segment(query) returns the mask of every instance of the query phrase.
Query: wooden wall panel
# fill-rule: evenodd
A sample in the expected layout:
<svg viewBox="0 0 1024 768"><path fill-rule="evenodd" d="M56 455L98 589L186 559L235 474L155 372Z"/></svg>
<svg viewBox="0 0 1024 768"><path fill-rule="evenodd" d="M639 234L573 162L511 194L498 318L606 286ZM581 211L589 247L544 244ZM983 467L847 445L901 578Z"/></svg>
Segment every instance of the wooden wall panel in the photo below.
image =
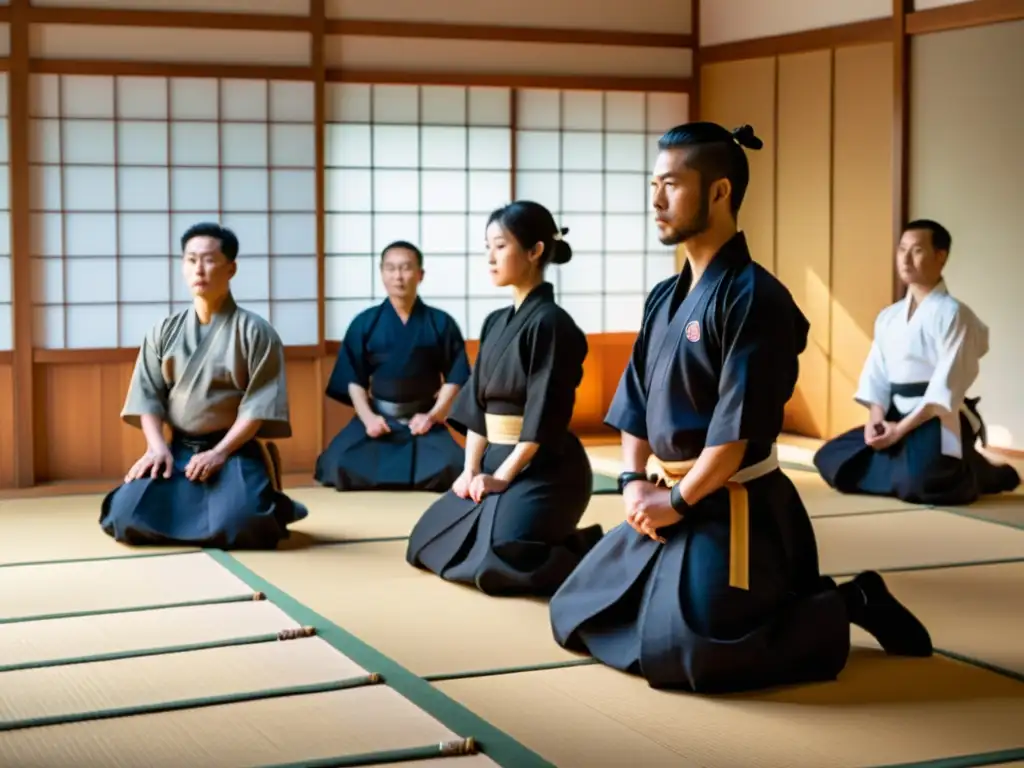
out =
<svg viewBox="0 0 1024 768"><path fill-rule="evenodd" d="M319 360L288 360L286 370L292 431L292 438L275 441L280 449L283 473L311 475L321 448L323 413L323 400Z"/></svg>
<svg viewBox="0 0 1024 768"><path fill-rule="evenodd" d="M891 248L893 113L892 45L881 43L708 64L702 67L702 117L731 127L749 122L766 143L762 152L751 153L751 189L740 215L740 227L748 233L754 257L776 274L791 291L811 323L809 347L801 359L801 376L796 393L787 407L785 430L817 438L832 436L863 419L863 410L850 401L871 340L874 316L892 300Z"/></svg>
<svg viewBox="0 0 1024 768"><path fill-rule="evenodd" d="M835 114L832 265L832 316L830 386L831 414L830 432L834 435L863 422L866 410L852 400L872 340L875 317L893 299L893 253L891 231L893 201L892 186L893 69L891 43L838 49L835 54Z"/></svg>
<svg viewBox="0 0 1024 768"><path fill-rule="evenodd" d="M9 362L0 363L0 488L14 487L15 479L14 457L16 451L14 431L14 400L12 367Z"/></svg>
<svg viewBox="0 0 1024 768"><path fill-rule="evenodd" d="M765 144L759 152L749 152L751 179L739 217L739 224L746 234L753 258L772 272L775 268L775 151L776 62L773 57L707 65L701 68L701 92L700 119L713 121L730 128L749 123Z"/></svg>
<svg viewBox="0 0 1024 768"><path fill-rule="evenodd" d="M822 435L828 431L828 409L830 338L831 233L832 73L832 52L827 50L779 57L778 61L775 216L776 244L776 275L789 289L810 323L808 346L800 361L800 378L790 408L792 428L804 435Z"/></svg>
<svg viewBox="0 0 1024 768"><path fill-rule="evenodd" d="M122 476L146 448L142 434L121 422L119 415L132 372L133 363L124 362L100 364L71 364L35 365L35 421L37 425L36 460L37 482L57 482L75 480L115 479Z"/></svg>

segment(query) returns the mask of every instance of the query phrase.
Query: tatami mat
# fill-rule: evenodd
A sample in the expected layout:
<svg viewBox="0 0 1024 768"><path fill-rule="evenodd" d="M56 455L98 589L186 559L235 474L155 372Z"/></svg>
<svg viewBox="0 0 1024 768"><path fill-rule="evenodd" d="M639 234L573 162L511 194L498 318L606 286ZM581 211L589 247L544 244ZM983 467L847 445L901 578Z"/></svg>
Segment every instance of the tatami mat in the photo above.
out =
<svg viewBox="0 0 1024 768"><path fill-rule="evenodd" d="M886 582L895 595L912 609L930 631L935 647L1020 676L1024 681L1024 562L959 568L890 573L885 575ZM868 642L867 635L861 633L861 638ZM1024 747L1024 727L1021 740Z"/></svg>
<svg viewBox="0 0 1024 768"><path fill-rule="evenodd" d="M890 587L928 625L937 648L976 661L975 666L941 656L923 660L886 657L860 629L852 633L858 648L839 682L742 696L715 698L663 692L558 648L551 635L546 600L491 597L411 568L404 559L404 537L437 494L345 493L310 487L289 491L312 510L280 551L117 557L141 552L112 543L98 528L98 496L0 502L0 564L102 556L98 561L0 567L0 667L57 659L235 640L313 623L325 630L316 637L0 672L0 721L207 697L358 677L391 662L332 635L322 620L287 599L252 601L254 591L285 592L447 694L561 768L639 765L720 768L888 766L1024 747L1018 723L1024 722L1024 684L977 665L1024 675L1024 531L971 518L997 506L1012 524L1021 497L993 498L954 512L926 509L884 499L834 494L815 473L787 467L814 519L823 572L840 577L867 569L884 570ZM475 734L448 702L426 700L402 686L428 686L390 667L397 689L380 685L81 723L0 731L0 765L77 766L265 766L431 744ZM582 524L600 522L607 530L623 521L621 496L595 495ZM520 763L505 755L422 759L424 768L479 768ZM22 618L132 609L146 610L43 621ZM178 608L160 606L246 599ZM239 570L237 560L267 582Z"/></svg>
<svg viewBox="0 0 1024 768"><path fill-rule="evenodd" d="M492 598L466 586L445 582L404 562L405 542L382 542L284 553L244 552L232 553L236 559L313 610L357 636L414 673L422 675L445 674L557 662L579 658L557 647L549 628L547 602L531 598Z"/></svg>
<svg viewBox="0 0 1024 768"><path fill-rule="evenodd" d="M852 574L867 569L889 570L989 562L1024 558L1024 532L937 510L917 509L889 514L823 518L813 520L819 548L821 571L832 576Z"/></svg>
<svg viewBox="0 0 1024 768"><path fill-rule="evenodd" d="M101 495L78 495L6 500L0 501L0 564L33 562L59 559L113 557L136 554L147 550L118 543L103 533L99 525ZM174 547L165 551L194 551L194 548Z"/></svg>
<svg viewBox="0 0 1024 768"><path fill-rule="evenodd" d="M150 557L126 558L44 565L25 565L0 568L0 625L6 620L94 611L166 606L190 602L221 600L253 594L252 590L202 552Z"/></svg>
<svg viewBox="0 0 1024 768"><path fill-rule="evenodd" d="M63 619L21 622L0 627L0 670L11 666L96 656L102 654L127 653L252 637L297 628L296 622L267 600L232 603L194 606L125 613L103 614Z"/></svg>
<svg viewBox="0 0 1024 768"><path fill-rule="evenodd" d="M924 505L915 505L892 498L866 495L842 494L829 487L817 472L786 469L785 472L793 482L810 517L825 517L843 515L865 514L908 509L923 509Z"/></svg>
<svg viewBox="0 0 1024 768"><path fill-rule="evenodd" d="M386 493L376 492L352 492L340 493L330 488L305 488L292 490L288 493L311 509L309 517L291 526L292 536L280 546L284 549L296 549L311 545L349 542L355 540L407 536L427 508L438 498L438 494L422 492Z"/></svg>
<svg viewBox="0 0 1024 768"><path fill-rule="evenodd" d="M377 542L285 553L239 552L234 555L239 561L330 620L342 626L414 672L423 675L451 674L570 661L578 657L561 649L553 642L545 601L528 598L490 598L470 588L446 582L409 566L404 559L406 542ZM815 519L823 572L841 576L869 569L887 570L1024 557L1024 534L965 518L925 509L891 514ZM428 630L431 642L422 642L421 634Z"/></svg>
<svg viewBox="0 0 1024 768"><path fill-rule="evenodd" d="M458 738L449 729L384 685L364 688L90 722L27 729L0 734L0 765L57 768L100 766L107 768L180 768L193 765L205 768L238 768L242 766L263 766L433 744ZM480 768L494 765L489 759L479 756L458 758L457 767Z"/></svg>
<svg viewBox="0 0 1024 768"><path fill-rule="evenodd" d="M64 666L29 669L4 673L0 690L0 726L6 721L59 716L130 707L321 683L363 676L373 670L364 670L319 638L313 637L271 643L217 648L182 653Z"/></svg>
<svg viewBox="0 0 1024 768"><path fill-rule="evenodd" d="M987 521L1017 528L1024 529L1024 494L1014 493L1005 495L991 496L986 496L970 505L959 507L949 507L948 511Z"/></svg>
<svg viewBox="0 0 1024 768"><path fill-rule="evenodd" d="M438 689L467 706L561 768L638 765L647 768L803 768L847 768L910 762L1021 747L1020 723L1024 722L1024 684L942 657L918 660L896 659L872 650L858 649L838 682L734 697L708 697L652 690L642 680L602 667L579 667L437 683Z"/></svg>

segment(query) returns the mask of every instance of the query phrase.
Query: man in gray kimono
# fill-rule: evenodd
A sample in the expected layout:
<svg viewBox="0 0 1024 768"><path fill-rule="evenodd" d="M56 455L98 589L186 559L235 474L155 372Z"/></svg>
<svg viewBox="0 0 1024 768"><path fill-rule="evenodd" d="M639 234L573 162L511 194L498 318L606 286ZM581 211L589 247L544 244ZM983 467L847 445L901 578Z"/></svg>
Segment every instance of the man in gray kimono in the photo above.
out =
<svg viewBox="0 0 1024 768"><path fill-rule="evenodd" d="M198 223L181 236L184 277L194 296L193 307L171 316L154 326L143 340L121 417L126 423L142 429L149 449L128 471L123 484L103 498L100 522L104 531L118 541L133 544L189 545L227 549L271 549L288 536L287 525L308 516L308 510L281 492L280 461L275 446L259 440L291 436L283 344L269 322L235 304L229 285L237 270L238 241L233 232L214 223ZM170 443L165 439L164 424L170 428Z"/></svg>

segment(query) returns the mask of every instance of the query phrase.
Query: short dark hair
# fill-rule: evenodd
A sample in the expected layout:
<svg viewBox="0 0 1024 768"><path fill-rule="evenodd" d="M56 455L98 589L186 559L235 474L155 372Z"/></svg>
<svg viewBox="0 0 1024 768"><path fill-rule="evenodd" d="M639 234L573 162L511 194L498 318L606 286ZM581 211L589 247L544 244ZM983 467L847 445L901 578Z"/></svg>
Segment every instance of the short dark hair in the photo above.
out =
<svg viewBox="0 0 1024 768"><path fill-rule="evenodd" d="M903 233L914 230L928 230L931 234L931 239L933 248L938 251L944 251L949 252L951 249L952 240L950 232L938 222L928 219L916 219L906 224L903 229Z"/></svg>
<svg viewBox="0 0 1024 768"><path fill-rule="evenodd" d="M749 165L743 147L758 150L763 147L763 143L755 134L752 126L744 125L731 131L718 124L710 122L691 122L674 127L665 133L658 142L658 150L687 149L686 165L699 173L702 189L706 192L717 179L727 178L731 185L730 206L733 217L739 213L749 182Z"/></svg>
<svg viewBox="0 0 1024 768"><path fill-rule="evenodd" d="M239 252L239 240L233 231L214 222L200 222L189 227L181 237L180 246L183 253L188 242L195 237L210 237L219 241L221 253L230 261L235 261Z"/></svg>
<svg viewBox="0 0 1024 768"><path fill-rule="evenodd" d="M403 249L408 250L415 254L419 267L422 269L424 261L423 255L420 249L410 242L403 240L399 240L391 242L381 252L380 260L382 265L386 256L391 250L398 249Z"/></svg>
<svg viewBox="0 0 1024 768"><path fill-rule="evenodd" d="M562 237L569 232L569 228L558 228L552 214L545 206L530 200L518 200L493 211L488 218L486 227L495 222L514 237L524 249L530 250L538 243L544 243L540 262L542 267L550 263L565 264L572 260L572 247Z"/></svg>

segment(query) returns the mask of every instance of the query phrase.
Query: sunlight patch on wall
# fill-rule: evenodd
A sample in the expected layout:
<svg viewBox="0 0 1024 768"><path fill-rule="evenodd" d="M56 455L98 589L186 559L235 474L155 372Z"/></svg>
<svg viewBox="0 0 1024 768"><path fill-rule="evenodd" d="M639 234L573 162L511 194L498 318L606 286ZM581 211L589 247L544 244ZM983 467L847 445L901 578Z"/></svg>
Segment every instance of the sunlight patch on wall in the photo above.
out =
<svg viewBox="0 0 1024 768"><path fill-rule="evenodd" d="M705 46L786 34L880 18L891 17L892 0L861 0L855 3L848 0L714 0L701 3L701 44Z"/></svg>

